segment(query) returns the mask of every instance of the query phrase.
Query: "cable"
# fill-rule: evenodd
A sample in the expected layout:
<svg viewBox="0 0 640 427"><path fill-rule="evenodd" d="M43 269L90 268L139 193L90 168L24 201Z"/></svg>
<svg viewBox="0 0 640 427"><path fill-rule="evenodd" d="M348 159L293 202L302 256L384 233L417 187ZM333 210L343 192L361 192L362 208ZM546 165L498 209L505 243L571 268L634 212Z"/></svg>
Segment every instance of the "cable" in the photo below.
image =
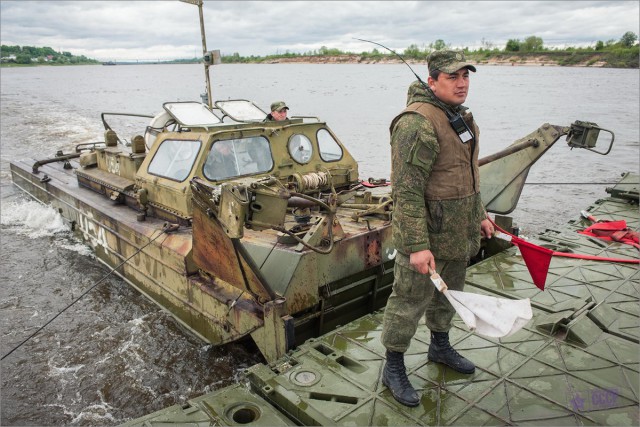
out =
<svg viewBox="0 0 640 427"><path fill-rule="evenodd" d="M529 182L525 182L525 185L615 185L619 183L596 182L587 182L589 183L581 182Z"/></svg>
<svg viewBox="0 0 640 427"><path fill-rule="evenodd" d="M165 223L160 234L151 240L146 244L140 248L133 254L110 271L97 282L84 292L76 299L72 302L23 341L6 354L0 358L0 361L3 360L31 339L38 333L51 323L58 317L77 302L85 296L114 272L123 265L162 235L177 230L178 228L177 224L171 224Z"/></svg>

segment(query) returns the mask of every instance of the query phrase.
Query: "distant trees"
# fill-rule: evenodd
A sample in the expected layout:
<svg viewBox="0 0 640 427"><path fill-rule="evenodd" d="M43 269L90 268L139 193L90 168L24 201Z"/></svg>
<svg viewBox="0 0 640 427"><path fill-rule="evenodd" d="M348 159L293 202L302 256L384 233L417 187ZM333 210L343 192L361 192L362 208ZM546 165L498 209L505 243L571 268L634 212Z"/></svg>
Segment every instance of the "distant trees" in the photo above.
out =
<svg viewBox="0 0 640 427"><path fill-rule="evenodd" d="M521 41L518 39L509 39L505 46L505 52L536 52L544 50L544 44L542 38L535 36L530 36Z"/></svg>
<svg viewBox="0 0 640 427"><path fill-rule="evenodd" d="M542 38L535 36L528 36L524 41L521 46L521 50L525 52L535 52L544 50L544 46Z"/></svg>
<svg viewBox="0 0 640 427"><path fill-rule="evenodd" d="M418 57L422 53L419 47L415 44L410 44L404 51L404 56L407 57L414 58Z"/></svg>
<svg viewBox="0 0 640 427"><path fill-rule="evenodd" d="M611 39L606 41L598 40L594 46L584 47L568 47L561 49L550 49L559 53L564 52L575 61L579 61L581 56L596 52L606 57L605 61L609 66L624 67L628 66L637 67L639 54L638 35L630 30L623 34L619 40ZM0 51L1 63L10 62L20 64L82 64L99 62L83 55L75 56L69 51L57 52L50 47L20 46L0 45ZM471 57L480 58L486 58L502 53L516 53L520 56L537 52L548 52L541 37L531 35L522 40L514 38L508 40L502 50L493 43L482 37L481 47L473 50L466 48L462 49ZM241 56L237 51L230 55L222 55L222 61L226 63L234 63L261 62L266 60L304 56L329 56L356 55L350 52L321 45L319 49L301 53L287 51L282 54L279 50L275 55L261 56ZM425 60L431 52L449 48L451 45L442 39L438 39L426 45L410 44L403 52L403 56L408 59ZM379 60L389 57L390 53L373 48L372 51L364 51L359 54L361 60ZM195 58L187 62L198 60Z"/></svg>
<svg viewBox="0 0 640 427"><path fill-rule="evenodd" d="M325 46L321 46L319 50L319 55L328 56L333 56L345 54L346 53L340 50L341 49L333 48L329 48Z"/></svg>
<svg viewBox="0 0 640 427"><path fill-rule="evenodd" d="M432 49L433 50L441 50L445 49L450 46L443 41L445 40L439 39L429 45Z"/></svg>
<svg viewBox="0 0 640 427"><path fill-rule="evenodd" d="M412 44L406 48L403 53L403 57L419 60L423 60L427 58L430 53L434 51L446 49L450 47L450 44L447 44L443 39L438 39L422 49L415 44Z"/></svg>
<svg viewBox="0 0 640 427"><path fill-rule="evenodd" d="M57 52L50 47L20 46L0 45L0 58L2 58L2 62L11 62L19 64L30 64L34 63L43 64L47 63L54 64L75 64L98 63L96 60L88 58L83 55L75 56L69 52Z"/></svg>
<svg viewBox="0 0 640 427"><path fill-rule="evenodd" d="M19 64L30 64L31 62L31 56L28 54L18 53L20 54L15 55L16 57L15 62Z"/></svg>
<svg viewBox="0 0 640 427"><path fill-rule="evenodd" d="M626 31L622 36L619 41L612 39L608 40L605 42L598 40L595 45L595 50L600 51L604 50L618 47L628 49L633 48L638 40L638 35L631 31Z"/></svg>
<svg viewBox="0 0 640 427"><path fill-rule="evenodd" d="M481 46L482 46L481 50L486 51L491 51L495 49L496 47L494 43L488 40L487 40L483 37L481 40Z"/></svg>
<svg viewBox="0 0 640 427"><path fill-rule="evenodd" d="M550 48L546 47L542 38L534 35L521 39L513 38L508 40L503 49L483 38L480 47L472 50L468 48L462 48L469 60L484 61L491 57L518 56L523 60L527 55L532 56L540 54L548 55L552 60L560 65L572 65L580 63L591 65L597 63L601 66L628 68L638 68L639 53L638 36L634 33L629 31L624 34L620 40L597 41L593 46L583 47ZM387 59L395 56L385 50L374 48L370 51L364 51L358 54L322 45L319 49L301 53L279 52L274 55L262 56L241 56L237 53L222 56L223 63L240 62L249 62L256 63L281 58L287 58L297 56L325 56L358 55L358 61L378 61ZM425 61L432 51L450 48L451 45L442 39L438 39L433 42L421 45L412 43L402 51L398 51L406 59Z"/></svg>
<svg viewBox="0 0 640 427"><path fill-rule="evenodd" d="M403 55L406 58L421 60L425 59L431 51L430 49L420 49L416 44L412 44L404 50Z"/></svg>
<svg viewBox="0 0 640 427"><path fill-rule="evenodd" d="M383 58L384 54L380 52L377 48L373 48L371 52L363 51L360 55L363 60L379 60Z"/></svg>
<svg viewBox="0 0 640 427"><path fill-rule="evenodd" d="M50 47L18 46L19 45L12 46L2 45L0 48L3 57L14 55L24 54L28 55L32 58L52 56L56 56L61 54L56 52Z"/></svg>
<svg viewBox="0 0 640 427"><path fill-rule="evenodd" d="M638 35L630 31L628 31L621 37L620 42L623 46L629 48L635 45L637 40L638 40Z"/></svg>
<svg viewBox="0 0 640 427"><path fill-rule="evenodd" d="M520 51L520 41L517 39L509 39L506 44L505 49L505 51L510 52L516 52Z"/></svg>

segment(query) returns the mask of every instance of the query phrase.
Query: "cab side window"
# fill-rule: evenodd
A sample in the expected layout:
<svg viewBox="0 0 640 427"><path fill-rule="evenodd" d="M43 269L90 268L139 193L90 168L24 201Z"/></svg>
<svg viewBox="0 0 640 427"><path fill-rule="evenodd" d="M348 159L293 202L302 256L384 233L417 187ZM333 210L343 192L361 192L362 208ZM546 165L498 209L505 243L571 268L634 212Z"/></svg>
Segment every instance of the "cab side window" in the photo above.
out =
<svg viewBox="0 0 640 427"><path fill-rule="evenodd" d="M156 153L150 163L148 169L148 173L181 182L185 180L189 175L199 152L201 145L201 141L197 140L163 140Z"/></svg>
<svg viewBox="0 0 640 427"><path fill-rule="evenodd" d="M317 137L320 156L325 162L337 161L341 159L343 154L342 148L327 129L320 129L317 133Z"/></svg>

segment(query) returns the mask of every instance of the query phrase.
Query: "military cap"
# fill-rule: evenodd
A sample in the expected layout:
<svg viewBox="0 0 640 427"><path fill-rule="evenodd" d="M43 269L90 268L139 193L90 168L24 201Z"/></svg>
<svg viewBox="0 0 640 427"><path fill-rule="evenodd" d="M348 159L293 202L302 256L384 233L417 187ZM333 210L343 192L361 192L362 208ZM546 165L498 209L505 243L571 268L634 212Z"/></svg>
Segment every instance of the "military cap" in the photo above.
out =
<svg viewBox="0 0 640 427"><path fill-rule="evenodd" d="M272 103L270 107L271 111L280 111L283 109L288 109L290 108L286 106L285 102L281 101L277 101L277 102Z"/></svg>
<svg viewBox="0 0 640 427"><path fill-rule="evenodd" d="M438 50L431 53L427 59L429 73L435 70L439 70L445 73L454 73L462 68L466 68L474 72L477 72L475 66L465 60L464 53L461 51L445 50Z"/></svg>

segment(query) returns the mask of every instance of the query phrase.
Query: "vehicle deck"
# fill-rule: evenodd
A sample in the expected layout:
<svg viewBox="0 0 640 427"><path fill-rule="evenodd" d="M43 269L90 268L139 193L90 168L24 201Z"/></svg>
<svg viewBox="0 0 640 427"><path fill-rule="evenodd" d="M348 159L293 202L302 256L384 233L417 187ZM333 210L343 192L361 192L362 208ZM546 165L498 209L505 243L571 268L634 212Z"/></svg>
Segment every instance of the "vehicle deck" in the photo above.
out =
<svg viewBox="0 0 640 427"><path fill-rule="evenodd" d="M639 425L640 363L640 273L637 264L618 263L554 257L551 262L544 292L536 289L516 246L468 268L465 291L515 299L530 298L535 317L527 326L511 337L499 339L485 338L470 332L456 315L451 335L453 346L477 365L475 374L465 376L426 359L430 333L421 324L405 358L410 381L421 395L421 404L413 409L398 404L381 381L385 350L380 341L383 311L367 315L318 338L309 340L272 365L258 364L246 370L245 381L128 422L128 426L186 425L380 425ZM576 233L590 224L580 216L558 230L547 230L529 241L555 250L608 257L638 259L638 250L630 245L607 242ZM640 229L640 214L638 210L638 175L626 174L616 186L606 191L611 195L597 201L586 210L600 220L625 220L632 231Z"/></svg>
<svg viewBox="0 0 640 427"><path fill-rule="evenodd" d="M132 224L132 228L137 223L147 231L151 230L155 231L166 221L148 216L142 223L136 220L137 212L124 205L115 203L107 197L80 186L75 171L81 169L76 159L69 159L69 168L63 168L61 162L55 162L39 166L37 175L32 174L32 167L36 160L32 159L13 160L11 168L16 177L13 182L23 191L30 194L30 189L20 180L31 181L42 189L36 194L31 194L37 200L47 200L52 197L44 193L53 193L57 199L64 195L64 199L71 200L75 198L103 212L108 212L119 223ZM359 212L360 221L353 221L352 216L358 211L344 208L336 211L336 216L340 221L346 238L382 227L388 221L371 215L364 216ZM274 242L278 239L278 232L273 230L254 231L249 229L244 229L245 238L252 243L271 250L274 246ZM374 196L386 195L385 187L363 188L359 192L367 191ZM285 244L277 243L278 247L285 250L298 251L303 247L298 244ZM110 182L117 180L133 183L134 182L108 173ZM97 169L88 169L89 173L97 177L106 173ZM293 215L287 215L286 222L294 223ZM46 183L50 181L56 184L54 188ZM75 206L77 202L69 202L69 206Z"/></svg>

